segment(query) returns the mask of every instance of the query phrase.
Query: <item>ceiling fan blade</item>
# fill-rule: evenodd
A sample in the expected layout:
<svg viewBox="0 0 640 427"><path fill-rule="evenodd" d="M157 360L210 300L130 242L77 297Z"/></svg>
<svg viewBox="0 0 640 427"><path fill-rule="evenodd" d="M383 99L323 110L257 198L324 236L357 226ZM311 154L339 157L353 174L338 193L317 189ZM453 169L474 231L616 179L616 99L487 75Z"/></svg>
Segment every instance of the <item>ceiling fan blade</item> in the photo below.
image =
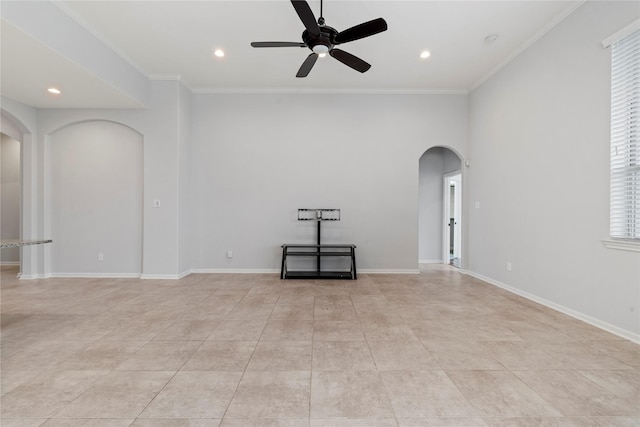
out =
<svg viewBox="0 0 640 427"><path fill-rule="evenodd" d="M311 53L305 60L301 66L297 74L296 73L296 77L300 78L305 77L307 76L313 67L316 61L317 61L318 55L314 53Z"/></svg>
<svg viewBox="0 0 640 427"><path fill-rule="evenodd" d="M316 36L320 34L320 29L313 13L307 1L303 0L291 0L291 2L298 15L308 32L312 35L316 35Z"/></svg>
<svg viewBox="0 0 640 427"><path fill-rule="evenodd" d="M387 23L383 18L379 18L355 26L338 33L335 38L336 45L356 40L370 36L387 30Z"/></svg>
<svg viewBox="0 0 640 427"><path fill-rule="evenodd" d="M350 67L359 72L364 73L370 69L371 65L359 58L349 53L339 49L335 48L329 52L331 56L346 65Z"/></svg>
<svg viewBox="0 0 640 427"><path fill-rule="evenodd" d="M299 42L272 42L266 41L264 42L251 42L251 46L256 48L275 47L306 47L305 43Z"/></svg>

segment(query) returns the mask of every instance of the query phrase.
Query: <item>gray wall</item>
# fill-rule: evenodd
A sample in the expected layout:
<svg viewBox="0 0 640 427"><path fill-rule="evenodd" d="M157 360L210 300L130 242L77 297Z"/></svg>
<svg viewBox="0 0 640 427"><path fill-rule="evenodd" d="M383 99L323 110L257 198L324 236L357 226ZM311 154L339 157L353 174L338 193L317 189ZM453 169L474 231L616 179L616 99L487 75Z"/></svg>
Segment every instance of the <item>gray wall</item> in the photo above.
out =
<svg viewBox="0 0 640 427"><path fill-rule="evenodd" d="M51 273L58 275L140 275L142 271L142 250L143 140L141 135L129 127L106 121L90 121L70 125L52 134L49 145L51 172L49 182L51 194L51 238L56 249L52 251ZM102 260L98 260L98 253L102 254Z"/></svg>
<svg viewBox="0 0 640 427"><path fill-rule="evenodd" d="M42 235L47 236L51 234L52 201L51 188L43 172L51 167L51 157L45 147L51 144L51 138L58 130L75 123L98 120L108 120L131 128L142 135L143 141L143 277L150 278L173 278L186 273L179 269L179 245L180 233L187 231L179 226L179 194L180 182L179 129L184 128L182 122L189 122L189 117L184 114L178 114L181 94L181 83L176 81L155 81L152 86L149 109L143 110L91 109L76 110L50 109L40 110L38 116L38 129L40 134L35 148L40 154L42 165L37 174L42 177L42 202L38 204L38 215L43 219ZM55 273L51 264L52 256L51 251L55 251L55 241L44 250L49 252L42 270L45 275ZM152 208L152 200L161 200L161 208Z"/></svg>
<svg viewBox="0 0 640 427"><path fill-rule="evenodd" d="M463 95L281 95L267 94L223 95L196 94L193 111L193 196L197 230L194 268L202 270L232 270L237 269L278 270L280 258L280 245L284 243L314 243L316 231L313 224L296 221L297 208L340 208L343 220L336 223L326 223L323 229L323 242L351 242L358 246L358 264L363 271L372 270L413 272L417 270L418 240L418 180L419 158L429 148L436 145L451 146L463 154L466 150L467 128L467 97ZM226 249L235 251L233 260L225 257Z"/></svg>
<svg viewBox="0 0 640 427"><path fill-rule="evenodd" d="M184 275L191 271L192 263L193 243L197 230L193 228L193 214L190 196L192 183L191 178L192 170L191 149L191 92L184 85L179 85L178 90L178 203L178 271L179 275Z"/></svg>
<svg viewBox="0 0 640 427"><path fill-rule="evenodd" d="M466 199L469 213L467 217L469 270L484 277L621 333L631 332L637 335L640 331L640 258L638 253L607 249L601 241L608 236L609 215L610 51L602 47L601 41L639 17L637 2L587 2L505 68L470 95L470 156L472 163L465 178ZM506 271L506 262L512 262L513 271ZM480 203L480 209L473 208L475 201Z"/></svg>
<svg viewBox="0 0 640 427"><path fill-rule="evenodd" d="M467 97L463 95L347 95L191 94L178 82L154 82L151 94L152 105L146 110L40 110L38 116L38 136L35 150L44 154L40 159L43 170L50 170L55 162L50 151L56 132L70 125L87 121L106 120L127 126L139 132L144 140L143 277L178 277L194 269L201 271L276 271L279 267L281 243L315 242L315 228L295 220L297 207L334 207L342 209L343 221L325 226L323 236L325 242L352 242L358 245L359 267L365 270L417 272L418 228L418 159L430 147L443 144L465 153L467 138ZM50 179L38 172L43 196L36 209L42 222L42 235L49 237L54 229L54 192ZM44 275L82 273L83 267L66 266L64 271L54 265L55 242L45 249ZM321 110L324 125L317 127L309 117ZM161 200L162 208L152 208L152 200ZM225 257L227 250L235 251L232 260Z"/></svg>
<svg viewBox="0 0 640 427"><path fill-rule="evenodd" d="M0 206L0 237L3 239L20 239L20 142L3 133L1 134L0 159L1 163L0 168L1 173ZM15 264L20 262L20 248L8 248L1 251L1 260L2 264Z"/></svg>

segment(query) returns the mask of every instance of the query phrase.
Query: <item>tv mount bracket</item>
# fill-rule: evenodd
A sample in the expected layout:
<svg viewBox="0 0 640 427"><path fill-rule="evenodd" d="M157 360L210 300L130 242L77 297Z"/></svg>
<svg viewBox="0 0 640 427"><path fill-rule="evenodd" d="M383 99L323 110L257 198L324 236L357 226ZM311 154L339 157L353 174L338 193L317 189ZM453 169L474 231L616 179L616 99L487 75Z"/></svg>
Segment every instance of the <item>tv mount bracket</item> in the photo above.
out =
<svg viewBox="0 0 640 427"><path fill-rule="evenodd" d="M298 221L340 221L340 209L298 209Z"/></svg>
<svg viewBox="0 0 640 427"><path fill-rule="evenodd" d="M340 209L298 209L298 221L317 221L317 245L321 245L321 222L326 221L340 221Z"/></svg>

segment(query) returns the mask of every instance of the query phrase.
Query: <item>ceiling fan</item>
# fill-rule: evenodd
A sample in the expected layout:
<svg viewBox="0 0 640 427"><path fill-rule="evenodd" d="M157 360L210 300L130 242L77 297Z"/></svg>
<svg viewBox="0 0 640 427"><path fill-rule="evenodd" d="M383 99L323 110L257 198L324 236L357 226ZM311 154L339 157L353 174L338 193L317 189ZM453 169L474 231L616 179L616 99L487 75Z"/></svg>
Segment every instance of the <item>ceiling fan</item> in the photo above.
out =
<svg viewBox="0 0 640 427"><path fill-rule="evenodd" d="M364 38L387 30L387 22L382 18L375 19L355 26L340 32L326 25L322 11L322 0L321 3L320 16L317 21L309 5L306 0L290 0L305 28L302 34L302 42L252 42L251 46L256 48L275 47L307 47L313 51L305 60L295 76L299 78L306 77L313 67L319 56L328 54L339 61L357 71L363 73L370 69L371 65L355 56L334 46Z"/></svg>

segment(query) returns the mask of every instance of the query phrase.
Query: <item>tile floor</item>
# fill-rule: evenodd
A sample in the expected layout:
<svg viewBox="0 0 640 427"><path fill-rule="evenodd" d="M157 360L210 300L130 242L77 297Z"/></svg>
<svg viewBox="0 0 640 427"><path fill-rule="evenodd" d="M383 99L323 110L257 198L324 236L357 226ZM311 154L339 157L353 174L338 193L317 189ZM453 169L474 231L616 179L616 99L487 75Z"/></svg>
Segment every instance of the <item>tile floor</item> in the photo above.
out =
<svg viewBox="0 0 640 427"><path fill-rule="evenodd" d="M195 274L178 281L118 279L57 279L16 281L17 267L2 267L1 426L291 426L640 426L640 346L632 343L443 266L431 266L419 275L361 275L357 281L280 281L276 275Z"/></svg>

